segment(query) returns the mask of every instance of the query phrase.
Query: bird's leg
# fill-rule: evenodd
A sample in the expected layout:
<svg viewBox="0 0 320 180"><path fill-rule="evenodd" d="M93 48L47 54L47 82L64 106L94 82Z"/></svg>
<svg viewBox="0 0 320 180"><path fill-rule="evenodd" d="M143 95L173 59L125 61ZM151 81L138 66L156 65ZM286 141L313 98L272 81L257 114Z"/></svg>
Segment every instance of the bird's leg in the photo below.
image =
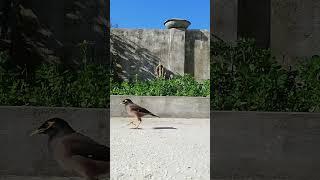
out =
<svg viewBox="0 0 320 180"><path fill-rule="evenodd" d="M142 120L140 119L142 118L138 118L139 122L139 124L134 128L138 129L139 125L140 125Z"/></svg>
<svg viewBox="0 0 320 180"><path fill-rule="evenodd" d="M128 124L126 125L128 126L132 124L136 126L136 125L133 121L133 120Z"/></svg>

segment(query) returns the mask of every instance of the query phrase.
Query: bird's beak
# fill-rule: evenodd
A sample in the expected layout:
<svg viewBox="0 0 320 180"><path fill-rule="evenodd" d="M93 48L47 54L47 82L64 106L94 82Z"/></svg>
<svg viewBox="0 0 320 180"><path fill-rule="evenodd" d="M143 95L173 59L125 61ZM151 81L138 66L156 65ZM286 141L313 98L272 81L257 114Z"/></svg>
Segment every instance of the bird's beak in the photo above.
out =
<svg viewBox="0 0 320 180"><path fill-rule="evenodd" d="M30 137L31 136L45 132L47 130L53 126L54 122L48 122L48 126L45 128L39 128L30 133Z"/></svg>
<svg viewBox="0 0 320 180"><path fill-rule="evenodd" d="M45 129L38 129L34 130L34 131L30 133L30 136L35 136L33 135L39 134L45 131Z"/></svg>

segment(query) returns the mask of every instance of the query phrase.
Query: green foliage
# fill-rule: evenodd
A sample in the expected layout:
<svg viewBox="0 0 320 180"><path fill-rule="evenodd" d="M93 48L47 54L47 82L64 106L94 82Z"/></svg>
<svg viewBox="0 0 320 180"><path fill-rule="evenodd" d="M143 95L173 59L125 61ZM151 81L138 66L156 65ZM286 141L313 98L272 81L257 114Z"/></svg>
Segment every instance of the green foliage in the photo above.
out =
<svg viewBox="0 0 320 180"><path fill-rule="evenodd" d="M296 66L295 70L282 68L271 56L270 50L256 48L254 41L241 39L234 45L228 44L221 41L211 43L211 82L212 86L211 97L211 108L215 110L230 110L253 111L310 111L308 112L320 111L320 85L319 81L320 71L320 58L316 56L310 59L302 61Z"/></svg>
<svg viewBox="0 0 320 180"><path fill-rule="evenodd" d="M121 83L111 81L111 94L116 95L126 95L149 96L210 96L210 81L208 80L201 82L197 82L192 76L188 75L182 76L176 76L171 79L165 79L161 78L150 81L121 82Z"/></svg>
<svg viewBox="0 0 320 180"><path fill-rule="evenodd" d="M18 106L25 105L35 106L74 107L99 107L103 108L108 106L109 102L109 74L106 67L99 65L87 65L79 70L66 69L61 66L63 65L54 65L44 64L38 67L32 75L27 75L24 70L15 69L7 70L6 68L2 68L7 62L1 62L0 69L0 105L14 105Z"/></svg>
<svg viewBox="0 0 320 180"><path fill-rule="evenodd" d="M209 96L210 92L210 84L209 80L200 83L194 80L194 78L188 75L184 76L177 76L169 80L161 79L157 79L150 81L118 82L110 81L108 67L99 65L87 64L82 67L74 69L66 68L61 65L43 64L37 67L33 73L28 72L23 68L10 65L9 57L5 54L0 54L0 105L21 106L25 105L30 106L67 107L89 107L103 108L109 106L109 97L110 93L116 95L126 95L167 96ZM109 87L111 84L111 92Z"/></svg>
<svg viewBox="0 0 320 180"><path fill-rule="evenodd" d="M36 83L32 85L33 89L31 93L32 101L30 102L36 105L49 106L63 106L86 107L106 107L108 103L109 96L108 87L108 73L103 66L95 65L88 65L83 69L76 71L69 70L65 70L56 66L48 65L42 65L36 72L35 78Z"/></svg>
<svg viewBox="0 0 320 180"><path fill-rule="evenodd" d="M320 57L318 56L313 56L310 60L306 61L303 61L298 65L297 70L295 77L295 81L296 83L291 92L289 101L290 99L291 108L295 111L303 111L316 112L320 112Z"/></svg>

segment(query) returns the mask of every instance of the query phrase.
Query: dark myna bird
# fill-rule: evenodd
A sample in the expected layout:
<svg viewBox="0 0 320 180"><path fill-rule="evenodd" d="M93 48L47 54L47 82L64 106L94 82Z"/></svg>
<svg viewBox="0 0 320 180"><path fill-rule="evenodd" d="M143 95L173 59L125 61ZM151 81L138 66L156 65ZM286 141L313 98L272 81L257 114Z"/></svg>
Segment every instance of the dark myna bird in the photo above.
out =
<svg viewBox="0 0 320 180"><path fill-rule="evenodd" d="M97 180L98 176L110 173L109 172L110 156L110 149L103 145L99 144L90 138L81 134L76 132L65 120L58 118L53 118L46 121L37 129L30 134L31 136L37 134L47 134L49 137L49 149L53 154L54 158L59 164L65 170L74 172L83 177L87 180Z"/></svg>
<svg viewBox="0 0 320 180"><path fill-rule="evenodd" d="M133 124L137 127L134 128L138 128L141 123L142 119L140 118L146 115L152 115L150 116L160 117L152 113L146 109L138 105L133 103L130 99L124 99L122 102L123 105L124 103L127 112L129 116L136 117L139 122L139 124L137 125L132 121L127 125Z"/></svg>

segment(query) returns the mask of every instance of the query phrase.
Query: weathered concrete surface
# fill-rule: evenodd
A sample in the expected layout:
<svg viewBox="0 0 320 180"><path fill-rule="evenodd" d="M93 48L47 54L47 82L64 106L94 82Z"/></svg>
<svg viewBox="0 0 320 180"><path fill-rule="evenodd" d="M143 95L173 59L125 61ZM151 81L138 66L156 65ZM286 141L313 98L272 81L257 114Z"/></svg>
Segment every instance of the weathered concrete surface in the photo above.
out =
<svg viewBox="0 0 320 180"><path fill-rule="evenodd" d="M150 111L162 117L186 118L210 118L210 97L194 97L172 96L125 96L111 95L110 98L110 108L111 106L110 112L112 117L128 117L123 104L120 104L124 99L129 98L135 103L141 106L146 108Z"/></svg>
<svg viewBox="0 0 320 180"><path fill-rule="evenodd" d="M211 118L212 146L214 154L211 158L214 163L212 170L214 176L223 177L260 177L260 179L286 179L295 180L308 179L313 180L320 179L320 173L319 169L320 165L320 113L277 113L255 112L211 112Z"/></svg>
<svg viewBox="0 0 320 180"><path fill-rule="evenodd" d="M160 63L163 65L166 71L166 76L168 77L173 74L183 74L188 73L195 74L197 79L209 79L210 75L208 65L210 61L209 52L209 32L206 30L191 30L184 31L176 29L153 30L147 29L111 29L111 45L112 65L113 69L121 79L128 80L135 80L135 78L146 80L154 78L156 66Z"/></svg>
<svg viewBox="0 0 320 180"><path fill-rule="evenodd" d="M198 80L203 80L210 79L210 52L210 39L210 35L208 31L206 30L187 30L186 33L185 54L186 52L185 59L185 73L187 73L193 75Z"/></svg>
<svg viewBox="0 0 320 180"><path fill-rule="evenodd" d="M49 180L83 180L83 178L77 177L62 177L46 176L39 177L27 176L0 176L0 180L44 180L42 179Z"/></svg>
<svg viewBox="0 0 320 180"><path fill-rule="evenodd" d="M282 64L290 64L295 63L298 57L309 57L313 55L318 55L320 50L320 37L319 33L320 29L320 1L318 0L313 1L293 0L271 0L271 49L276 56L280 59Z"/></svg>
<svg viewBox="0 0 320 180"><path fill-rule="evenodd" d="M221 0L213 0L215 1L211 1L212 7L211 11L213 16L211 16L212 26L214 27L211 27L213 33L224 40L230 42L237 40L238 26L237 27L238 21L238 0L227 0L229 1Z"/></svg>
<svg viewBox="0 0 320 180"><path fill-rule="evenodd" d="M173 28L172 29L168 29L169 33L169 38L167 42L168 50L168 55L167 59L163 59L161 62L166 69L171 72L175 74L185 75L185 63L186 65L185 56L185 49L186 36L185 31Z"/></svg>
<svg viewBox="0 0 320 180"><path fill-rule="evenodd" d="M215 35L227 42L233 42L240 38L254 38L256 42L259 47L268 48L270 47L270 0L262 0L258 1L252 0L230 0L226 1L222 0L216 0L212 2L212 27L214 35Z"/></svg>
<svg viewBox="0 0 320 180"><path fill-rule="evenodd" d="M111 155L111 179L123 180L130 179L170 179L174 180L189 179L206 180L210 178L210 123L209 119L203 119L151 118L145 118L141 124L141 129L132 129L128 126L129 118L117 118L111 117L110 139Z"/></svg>
<svg viewBox="0 0 320 180"><path fill-rule="evenodd" d="M245 38L254 38L258 47L267 48L271 47L270 46L270 0L258 0L260 1L252 0L238 0L238 37Z"/></svg>
<svg viewBox="0 0 320 180"><path fill-rule="evenodd" d="M263 0L259 1L251 0L231 0L227 1L221 0L214 0L212 3L213 12L212 13L212 26L211 28L213 33L224 40L233 42L240 37L247 37L255 38L259 47L270 47L273 54L282 65L294 65L298 59L302 59L306 57L310 57L314 55L318 55L320 50L320 36L318 32L320 31L320 1L318 0L309 1L303 0Z"/></svg>
<svg viewBox="0 0 320 180"><path fill-rule="evenodd" d="M0 125L0 142L1 146L0 151L0 176L8 175L25 176L65 176L70 174L63 172L56 162L52 158L47 148L47 137L43 135L29 137L30 132L36 128L48 118L57 117L63 118L69 122L74 129L90 137L103 144L109 144L109 111L105 109L92 109L70 108L52 108L30 107L0 107L0 114L1 118Z"/></svg>
<svg viewBox="0 0 320 180"><path fill-rule="evenodd" d="M45 180L43 179L48 180L84 180L83 178L79 177L66 177L50 176L41 176L37 177L31 176L0 176L0 180ZM111 178L103 177L101 178L98 179L100 180L108 180Z"/></svg>
<svg viewBox="0 0 320 180"><path fill-rule="evenodd" d="M33 0L27 1L20 1L14 15L12 13L10 23L12 35L12 51L13 49L12 59L17 63L30 65L45 62L55 63L57 62L72 63L81 61L84 55L78 44L85 40L90 42L87 52L87 58L95 62L108 64L109 47L106 50L109 40L108 32L109 24L109 1L97 0L88 1L84 0L74 0L70 1L58 0L49 0L45 1Z"/></svg>

